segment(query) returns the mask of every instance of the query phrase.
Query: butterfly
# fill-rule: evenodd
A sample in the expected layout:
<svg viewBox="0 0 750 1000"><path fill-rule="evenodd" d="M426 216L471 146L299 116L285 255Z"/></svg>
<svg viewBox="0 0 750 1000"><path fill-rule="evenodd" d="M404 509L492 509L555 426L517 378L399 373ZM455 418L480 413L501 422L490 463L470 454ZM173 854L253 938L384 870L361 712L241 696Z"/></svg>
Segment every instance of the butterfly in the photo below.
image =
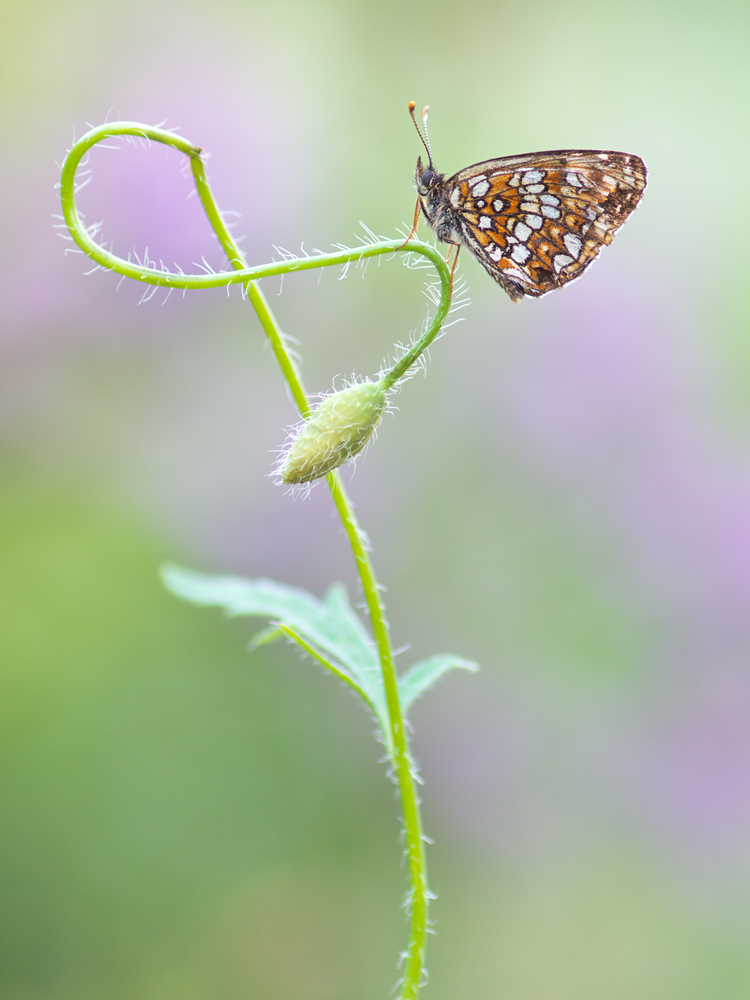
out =
<svg viewBox="0 0 750 1000"><path fill-rule="evenodd" d="M538 297L579 277L637 206L646 187L647 171L644 162L636 155L613 151L587 150L553 150L492 159L472 165L448 177L434 169L426 126L428 108L423 109L424 137L414 117L414 101L408 109L429 158L426 167L418 157L415 180L418 198L412 234L416 230L420 209L440 241L467 248L515 302L526 296Z"/></svg>

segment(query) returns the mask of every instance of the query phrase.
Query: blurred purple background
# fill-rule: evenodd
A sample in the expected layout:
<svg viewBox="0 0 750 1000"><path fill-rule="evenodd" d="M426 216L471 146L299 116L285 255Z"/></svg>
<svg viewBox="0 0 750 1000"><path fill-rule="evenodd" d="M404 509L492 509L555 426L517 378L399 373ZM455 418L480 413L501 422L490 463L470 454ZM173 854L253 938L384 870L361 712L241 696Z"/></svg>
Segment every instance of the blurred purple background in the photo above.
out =
<svg viewBox="0 0 750 1000"><path fill-rule="evenodd" d="M142 288L91 269L54 231L59 167L72 137L109 118L167 124L209 152L209 177L252 262L357 240L361 222L388 238L411 221L417 142L405 105L428 103L436 167L449 173L490 156L561 147L624 149L644 156L651 174L643 204L581 281L545 299L513 305L466 253L460 262L472 303L432 349L428 374L405 383L375 442L344 477L371 541L402 666L443 650L479 660L481 674L449 676L414 707L415 750L426 781L423 798L437 926L425 996L669 1000L746 997L750 989L750 333L746 300L750 198L744 182L748 14L747 5L600 4L468 5L244 4L34 5L7 13L2 45L5 211L0 275L2 616L0 650L4 691L2 879L5 997L31 998L373 998L388 995L405 932L398 908L404 888L393 799L367 719L347 695L284 647L246 654L253 625L182 606L160 590L157 568L167 558L208 571L264 575L320 593L339 578L361 600L344 540L323 485L304 500L287 496L267 478L294 412L254 315L237 291L157 295L139 306ZM284 330L298 341L308 390L327 391L336 377L373 374L425 318L422 275L385 260L344 279L333 269L263 283ZM80 207L114 247L191 270L197 260L224 267L178 154L120 141L118 150L95 149Z"/></svg>

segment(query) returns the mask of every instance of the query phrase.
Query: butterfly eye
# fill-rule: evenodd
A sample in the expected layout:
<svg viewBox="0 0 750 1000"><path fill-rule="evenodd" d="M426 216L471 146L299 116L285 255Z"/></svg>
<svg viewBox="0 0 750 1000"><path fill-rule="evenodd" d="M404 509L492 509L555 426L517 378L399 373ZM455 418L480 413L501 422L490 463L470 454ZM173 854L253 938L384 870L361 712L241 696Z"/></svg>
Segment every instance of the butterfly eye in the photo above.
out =
<svg viewBox="0 0 750 1000"><path fill-rule="evenodd" d="M421 185L428 189L435 185L437 179L437 174L435 170L430 167L426 167L421 173L420 180Z"/></svg>

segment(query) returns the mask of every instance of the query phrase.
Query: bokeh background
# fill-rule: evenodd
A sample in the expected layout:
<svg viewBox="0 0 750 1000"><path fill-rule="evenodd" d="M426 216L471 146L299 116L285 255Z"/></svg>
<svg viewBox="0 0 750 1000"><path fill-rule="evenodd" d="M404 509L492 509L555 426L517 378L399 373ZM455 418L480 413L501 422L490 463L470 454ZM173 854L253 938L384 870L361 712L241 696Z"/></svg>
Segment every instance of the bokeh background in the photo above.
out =
<svg viewBox="0 0 750 1000"><path fill-rule="evenodd" d="M450 675L413 709L415 752L421 764L436 931L429 953L431 999L738 1000L750 994L750 399L748 125L750 12L745 2L432 2L98 2L4 3L0 33L3 196L0 527L2 548L0 890L2 995L10 1000L351 1000L389 997L407 930L399 907L405 887L395 801L368 718L345 690L282 645L249 655L244 646L259 624L181 605L159 587L158 566L169 559L207 571L265 575L321 593L337 579L360 601L350 555L323 485L304 500L287 496L267 476L294 413L254 315L235 289L140 300L142 289L90 268L54 231L58 167L73 137L109 118L168 124L205 149L218 202L235 211L250 261L356 241L361 222L388 238L411 221L417 141L405 106L429 104L436 166L449 172L490 156L561 147L618 148L642 154L651 172L644 203L582 280L542 300L513 305L466 253L460 262L472 302L432 349L428 375L410 380L348 484L372 545L402 666L439 651L479 660L482 673ZM264 283L284 330L298 339L306 386L318 393L343 376L371 374L424 320L423 274L384 260L342 280L334 269ZM119 151L96 149L81 208L120 253L223 266L177 153L119 143Z"/></svg>

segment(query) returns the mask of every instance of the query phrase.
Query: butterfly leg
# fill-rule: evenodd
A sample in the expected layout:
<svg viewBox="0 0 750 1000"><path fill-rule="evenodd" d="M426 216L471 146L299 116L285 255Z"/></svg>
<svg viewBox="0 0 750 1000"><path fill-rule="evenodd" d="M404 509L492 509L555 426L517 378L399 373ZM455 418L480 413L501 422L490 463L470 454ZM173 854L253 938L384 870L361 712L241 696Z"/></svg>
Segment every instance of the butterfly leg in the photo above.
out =
<svg viewBox="0 0 750 1000"><path fill-rule="evenodd" d="M402 249L413 237L417 229L419 221L419 217L421 208L420 199L417 199L412 227L405 240L398 249Z"/></svg>
<svg viewBox="0 0 750 1000"><path fill-rule="evenodd" d="M457 265L461 244L455 244L456 250L455 255L450 272L450 276L451 292L453 288L453 281L454 275ZM450 263L450 257L453 250L453 246L451 246L446 259L446 264Z"/></svg>

